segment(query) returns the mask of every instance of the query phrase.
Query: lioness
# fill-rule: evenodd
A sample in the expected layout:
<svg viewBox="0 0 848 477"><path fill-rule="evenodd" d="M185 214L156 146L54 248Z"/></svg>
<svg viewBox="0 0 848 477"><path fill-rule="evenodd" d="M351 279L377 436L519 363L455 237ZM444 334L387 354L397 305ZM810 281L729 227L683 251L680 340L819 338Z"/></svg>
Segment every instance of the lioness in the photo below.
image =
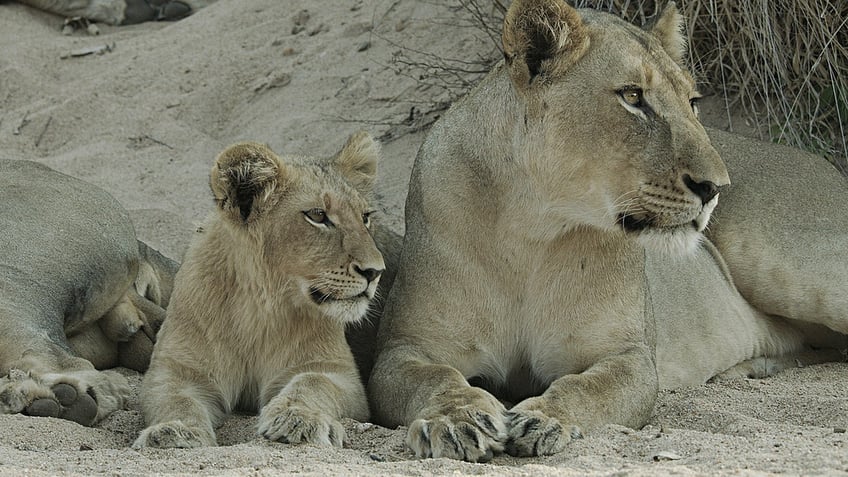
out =
<svg viewBox="0 0 848 477"><path fill-rule="evenodd" d="M750 360L804 351L805 339L844 346L844 338L829 330L780 317L810 321L848 332L848 266L845 253L848 248L848 187L835 170L810 157L789 165L792 150L775 146L760 154L749 144L738 158L736 141L716 132L721 151L739 172L740 184L729 189L730 174L697 118L698 93L684 63L685 50L677 7L669 5L646 32L606 13L574 9L561 0L513 0L502 30L505 59L468 95L452 107L432 129L416 157L406 207L406 233L399 270L380 327L379 351L368 387L375 419L386 426L409 425L407 442L418 456L484 461L500 450L519 457L559 452L584 430L607 423L641 427L650 416L658 388L699 384L719 373L765 375L791 360ZM712 237L731 265L703 234L722 189L743 197L724 213ZM838 358L835 352L810 353L811 360ZM779 161L781 170L771 170L769 160ZM507 409L502 401L518 403Z"/></svg>
<svg viewBox="0 0 848 477"><path fill-rule="evenodd" d="M379 153L378 144L365 132L353 135L339 153L330 158L288 157L281 159L265 145L239 142L220 153L211 171L210 185L218 208L191 246L176 279L174 294L141 390L141 404L148 426L135 441L135 448L215 446L215 429L232 409L260 410L258 432L268 439L291 443L303 442L341 446L345 432L338 420L344 416L364 421L370 416L364 388L345 337L345 325L357 322L366 314L384 269L384 261L370 232L372 211L369 207Z"/></svg>
<svg viewBox="0 0 848 477"><path fill-rule="evenodd" d="M169 21L178 20L187 16L215 0L17 0L18 2L65 17L81 17L94 22L102 22L113 25L123 25L134 24L149 21Z"/></svg>
<svg viewBox="0 0 848 477"><path fill-rule="evenodd" d="M163 318L177 265L137 240L127 213L110 195L92 185L57 172L35 162L0 160L0 283L0 413L23 413L39 416L59 417L90 425L123 406L130 392L126 379L116 372L96 370L122 365L144 372L153 346L151 341Z"/></svg>

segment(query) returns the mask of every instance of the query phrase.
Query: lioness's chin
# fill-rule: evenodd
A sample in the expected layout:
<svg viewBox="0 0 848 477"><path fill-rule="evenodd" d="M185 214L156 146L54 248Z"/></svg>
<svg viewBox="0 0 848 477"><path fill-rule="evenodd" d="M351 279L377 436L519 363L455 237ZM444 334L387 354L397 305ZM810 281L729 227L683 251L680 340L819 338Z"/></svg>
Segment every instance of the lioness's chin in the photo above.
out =
<svg viewBox="0 0 848 477"><path fill-rule="evenodd" d="M703 235L693 226L687 225L670 228L648 228L638 232L638 240L641 245L648 249L672 256L683 256L693 254L703 239Z"/></svg>

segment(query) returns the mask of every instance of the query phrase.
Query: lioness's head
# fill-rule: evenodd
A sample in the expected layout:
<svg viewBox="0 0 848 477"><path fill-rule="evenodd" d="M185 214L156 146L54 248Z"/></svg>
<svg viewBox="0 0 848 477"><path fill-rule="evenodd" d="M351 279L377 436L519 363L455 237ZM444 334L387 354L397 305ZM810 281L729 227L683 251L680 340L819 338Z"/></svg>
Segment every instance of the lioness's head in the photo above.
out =
<svg viewBox="0 0 848 477"><path fill-rule="evenodd" d="M528 169L549 201L545 206L563 216L570 226L593 226L638 235L644 244L689 248L697 243L717 203L719 187L729 184L728 173L698 119L697 104L700 96L685 65L685 41L680 32L682 19L672 2L645 31L606 13L571 8L564 0L513 0L505 20L503 36L505 63L517 99L523 104L523 147Z"/></svg>
<svg viewBox="0 0 848 477"><path fill-rule="evenodd" d="M299 305L318 307L324 314L345 322L357 320L364 316L384 268L384 261L369 231L372 211L367 200L372 194L380 146L365 132L353 134L339 153L329 158L318 158L287 156L284 161L265 145L247 142L230 146L219 155L211 171L210 185L221 217L235 234L245 239L244 261L257 260L254 272L271 285L270 293L279 294ZM258 250L261 257L252 257L252 250Z"/></svg>

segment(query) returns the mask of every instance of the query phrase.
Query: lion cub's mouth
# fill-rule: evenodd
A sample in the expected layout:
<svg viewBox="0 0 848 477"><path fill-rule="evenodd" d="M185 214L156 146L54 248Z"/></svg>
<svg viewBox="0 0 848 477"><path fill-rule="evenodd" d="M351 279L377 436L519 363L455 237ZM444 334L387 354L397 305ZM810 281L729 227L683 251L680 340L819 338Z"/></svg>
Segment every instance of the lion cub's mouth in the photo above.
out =
<svg viewBox="0 0 848 477"><path fill-rule="evenodd" d="M362 299L369 300L371 299L366 290L359 294L350 297L342 298L333 297L332 294L322 291L314 286L309 289L309 295L313 302L319 305L335 302L344 301L357 301Z"/></svg>

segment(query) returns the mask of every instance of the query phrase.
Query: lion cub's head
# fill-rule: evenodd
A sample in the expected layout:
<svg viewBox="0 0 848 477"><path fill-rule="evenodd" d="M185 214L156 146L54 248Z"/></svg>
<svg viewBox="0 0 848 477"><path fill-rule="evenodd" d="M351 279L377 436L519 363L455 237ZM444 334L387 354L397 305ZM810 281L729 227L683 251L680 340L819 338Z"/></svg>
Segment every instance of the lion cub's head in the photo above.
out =
<svg viewBox="0 0 848 477"><path fill-rule="evenodd" d="M528 169L549 202L543 205L572 226L589 226L622 231L639 237L644 244L679 249L691 248L699 240L717 200L719 187L730 183L726 170L697 117L698 90L685 65L685 41L680 31L682 19L672 1L647 29L641 29L603 12L573 9L563 0L514 0L506 17L503 38L506 68L521 109Z"/></svg>
<svg viewBox="0 0 848 477"><path fill-rule="evenodd" d="M354 321L364 317L385 266L383 259L370 233L372 211L367 200L372 194L380 146L365 132L353 134L339 153L329 158L317 158L288 156L282 159L265 145L249 142L234 144L219 154L211 172L210 183L221 220L235 237L244 241L229 251L250 267L260 293L272 295L298 306L316 307L326 315L344 322Z"/></svg>

